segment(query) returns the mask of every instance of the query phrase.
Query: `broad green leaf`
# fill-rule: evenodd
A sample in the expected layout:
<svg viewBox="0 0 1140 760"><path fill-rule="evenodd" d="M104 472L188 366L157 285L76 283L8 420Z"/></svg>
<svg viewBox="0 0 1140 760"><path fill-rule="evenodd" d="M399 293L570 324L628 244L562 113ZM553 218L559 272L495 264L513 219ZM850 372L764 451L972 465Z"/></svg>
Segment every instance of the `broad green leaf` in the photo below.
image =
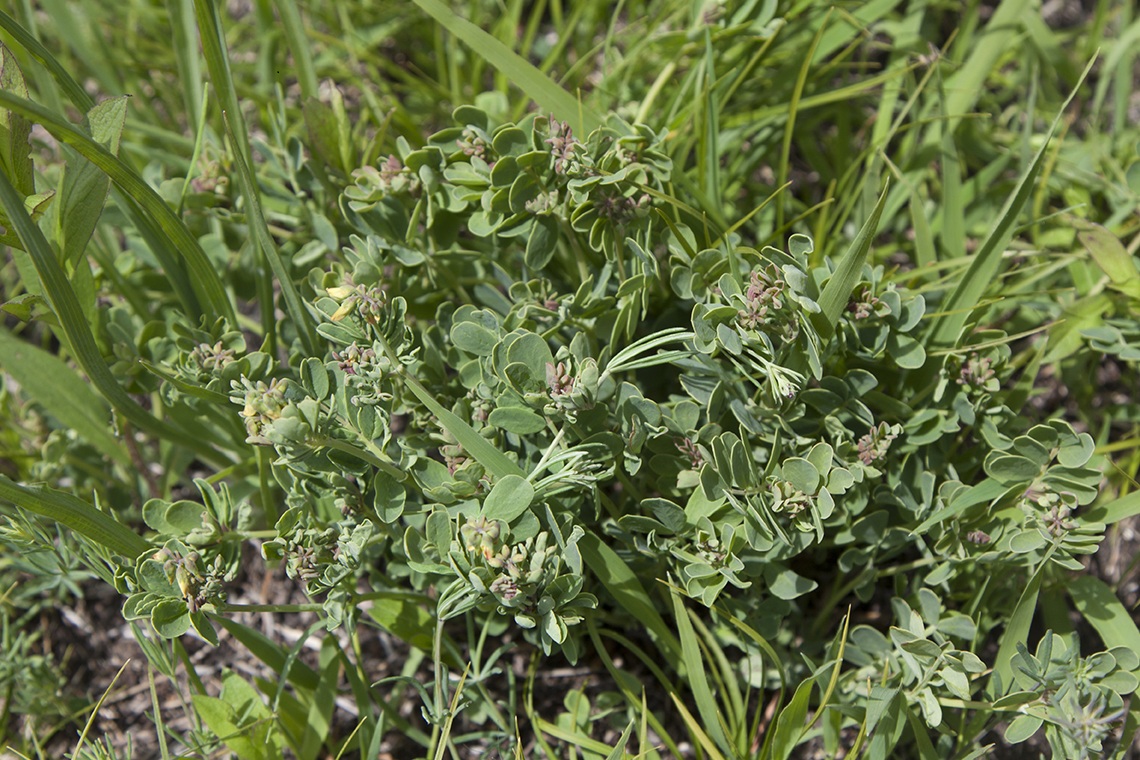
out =
<svg viewBox="0 0 1140 760"><path fill-rule="evenodd" d="M382 627L405 642L426 652L431 652L436 620L424 609L422 601L395 594L390 598L382 598L375 601L366 613Z"/></svg>
<svg viewBox="0 0 1140 760"><path fill-rule="evenodd" d="M187 632L191 626L190 616L185 602L180 599L168 599L160 602L151 610L150 618L156 632L162 637L170 639L178 638Z"/></svg>
<svg viewBox="0 0 1140 760"><path fill-rule="evenodd" d="M66 427L71 429L100 452L121 466L130 467L131 461L126 449L110 431L111 420L108 406L76 372L59 358L27 342L14 337L4 329L0 329L0 371L9 374L20 386L23 393L43 406L48 413Z"/></svg>
<svg viewBox="0 0 1140 760"><path fill-rule="evenodd" d="M601 124L601 120L593 110L586 106L534 66L490 34L458 15L451 7L440 0L413 0L416 4L442 26L470 47L473 51L506 76L543 109L549 112L558 120L568 122L575 133L583 137Z"/></svg>
<svg viewBox="0 0 1140 760"><path fill-rule="evenodd" d="M1014 718L1009 724L1005 731L1004 736L1005 740L1011 744L1018 744L1027 740L1040 729L1043 723L1043 719L1037 716L1028 714L1022 714Z"/></svg>
<svg viewBox="0 0 1140 760"><path fill-rule="evenodd" d="M497 481L483 503L482 513L488 520L499 520L509 523L528 509L533 501L535 493L533 487L526 479L516 475L508 475Z"/></svg>
<svg viewBox="0 0 1140 760"><path fill-rule="evenodd" d="M98 510L93 506L74 496L42 486L29 487L18 484L0 474L0 498L28 511L53 520L97 543L132 560L153 548L150 543L107 514Z"/></svg>
<svg viewBox="0 0 1140 760"><path fill-rule="evenodd" d="M546 428L546 419L542 416L526 407L516 406L504 406L492 410L488 417L488 422L494 426L519 435L527 435L536 433Z"/></svg>
<svg viewBox="0 0 1140 760"><path fill-rule="evenodd" d="M1113 287L1135 299L1140 299L1140 274L1133 256L1129 254L1118 238L1102 226L1079 219L1075 224L1079 227L1078 237L1097 264L1109 278Z"/></svg>
<svg viewBox="0 0 1140 760"><path fill-rule="evenodd" d="M72 155L68 159L59 191L58 240L65 261L72 265L78 264L102 214L110 186L110 176L82 156ZM122 96L101 102L88 112L87 118L93 140L104 146L114 155L118 154L120 140L127 115L127 96Z"/></svg>

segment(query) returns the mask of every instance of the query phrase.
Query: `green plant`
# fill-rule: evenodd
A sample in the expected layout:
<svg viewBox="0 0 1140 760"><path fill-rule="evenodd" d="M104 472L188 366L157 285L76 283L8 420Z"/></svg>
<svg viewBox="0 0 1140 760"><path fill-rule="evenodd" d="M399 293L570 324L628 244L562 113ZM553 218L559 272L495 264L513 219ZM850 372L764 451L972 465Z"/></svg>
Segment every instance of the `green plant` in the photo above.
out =
<svg viewBox="0 0 1140 760"><path fill-rule="evenodd" d="M548 4L567 41L540 42L538 10L512 51L523 4L513 2L490 32L457 19L443 3L416 0L443 28L369 9L359 23L430 41L434 62L412 43L401 67L349 39L310 50L302 8L276 1L284 31L275 38L267 3L247 24L291 51L301 98L273 87L273 51L244 71L216 6L202 0L170 3L181 42L167 74L184 83L182 98L158 97L154 130L132 125L121 98L96 104L21 22L0 16L20 55L36 59L35 98L8 51L0 104L0 184L12 332L0 332L0 357L19 387L3 398L12 466L0 478L0 498L82 535L72 555L124 595L123 616L175 641L192 630L211 643L224 631L263 663L272 678L194 684L189 709L201 728L182 742L201 754L223 745L240 758L373 756L391 731L438 759L470 742L518 754L531 735L544 753L603 757L675 755L683 737L708 757L788 758L810 745L867 756L975 757L1014 712L1004 739L1016 743L1042 727L1056 753L1102 749L1135 686L1137 627L1104 583L1083 574L1070 603L1105 646L1067 636L1065 588L1113 525L1137 513L1137 500L1101 498L1107 435L1132 416L1025 412L1042 366L1064 376L1094 368L1107 352L1131 363L1135 264L1113 232L1054 213L1084 202L1083 214L1133 234L1122 213L1136 194L1079 173L1071 138L1026 120L966 118L1041 88L1058 114L1069 104L1036 66L1054 67L1066 90L1084 86L1070 58L1004 58L1025 3L1004 1L981 32L972 8L944 62L919 45L947 16L936 4L877 3L834 17L813 5L631 3L596 51L581 22L599 9ZM309 597L299 605L233 604L246 546ZM554 707L533 700L542 671L556 658L602 660L611 680L597 695L575 687ZM316 620L294 649L268 639L236 618L243 611L305 612ZM361 639L383 633L414 652L399 674L373 684ZM522 641L535 652L521 701L503 653ZM49 160L23 151L33 120L67 148ZM843 103L881 92L875 123L857 128ZM655 709L618 657L656 681L667 700ZM333 722L335 696L351 696L358 714L350 733ZM304 9L323 30L343 29L342 7ZM1054 51L1061 37L1024 20L1034 50ZM563 73L577 97L546 74L570 48L581 62ZM153 641L147 651L170 679L180 660ZM213 89L198 98L203 66L190 41L196 25ZM514 722L494 704L503 688L527 716ZM850 62L882 63L882 73L848 82ZM1035 614L1057 628L1028 653ZM890 50L859 42L865 24L890 37ZM305 639L322 632L315 664L299 656ZM345 72L340 54L391 78ZM429 730L394 705L417 699ZM114 68L97 67L102 87L121 92ZM1096 90L1124 69L1118 47ZM642 18L666 18L660 34L645 36ZM342 85L319 88L318 68ZM83 123L62 117L64 97Z"/></svg>

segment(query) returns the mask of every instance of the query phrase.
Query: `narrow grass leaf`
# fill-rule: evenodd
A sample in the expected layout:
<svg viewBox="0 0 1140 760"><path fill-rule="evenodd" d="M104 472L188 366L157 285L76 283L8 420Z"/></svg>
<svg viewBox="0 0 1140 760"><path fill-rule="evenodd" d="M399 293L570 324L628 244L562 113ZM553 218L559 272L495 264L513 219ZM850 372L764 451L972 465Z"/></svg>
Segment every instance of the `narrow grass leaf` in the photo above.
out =
<svg viewBox="0 0 1140 760"><path fill-rule="evenodd" d="M1020 597L1001 636L999 648L994 660L995 665L987 689L991 697L998 698L1008 692L1013 684L1012 675L1012 660L1019 644L1026 644L1030 628L1036 608L1044 570L1048 563L1043 563L1029 580ZM995 685L1000 683L1000 693Z"/></svg>
<svg viewBox="0 0 1140 760"><path fill-rule="evenodd" d="M135 171L80 129L40 105L0 90L0 106L16 112L38 123L58 140L74 148L82 155L110 176L112 181L140 205L168 238L171 250L176 250L183 256L195 290L210 318L224 317L232 324L236 324L233 308L217 270L207 257L198 241L166 203Z"/></svg>
<svg viewBox="0 0 1140 760"><path fill-rule="evenodd" d="M1076 576L1068 581L1067 587L1076 609L1097 632L1108 649L1122 647L1140 654L1140 635L1135 618L1125 607L1111 588L1100 579L1094 576L1085 574Z"/></svg>
<svg viewBox="0 0 1140 760"><path fill-rule="evenodd" d="M617 603L618 608L623 609L647 628L661 652L669 661L678 662L682 655L680 643L659 614L637 576L621 557L594 532L587 531L578 544L584 561Z"/></svg>
<svg viewBox="0 0 1140 760"><path fill-rule="evenodd" d="M772 739L769 757L779 760L787 760L796 746L804 728L810 698L814 683L813 679L807 679L799 684L790 702L781 710L772 730Z"/></svg>
<svg viewBox="0 0 1140 760"><path fill-rule="evenodd" d="M308 718L298 754L300 760L315 760L330 732L332 715L337 695L337 685L341 662L340 653L334 637L326 636L321 643L319 659L320 663L320 683L309 704Z"/></svg>
<svg viewBox="0 0 1140 760"><path fill-rule="evenodd" d="M672 694L673 701L691 735L697 742L708 756L709 760L725 760L725 756L720 752L713 741L703 729L701 723L692 714L676 694Z"/></svg>
<svg viewBox="0 0 1140 760"><path fill-rule="evenodd" d="M6 330L0 328L0 368L19 384L23 392L43 406L48 413L63 425L72 430L106 456L123 467L131 467L130 457L121 442L109 431L110 423L108 406L76 372L58 357L12 335Z"/></svg>
<svg viewBox="0 0 1140 760"><path fill-rule="evenodd" d="M306 36L301 13L295 0L276 0L275 4L295 67L295 73L301 89L302 99L316 96L318 82L310 49L311 45Z"/></svg>
<svg viewBox="0 0 1140 760"><path fill-rule="evenodd" d="M1030 165L1023 174L987 236L972 259L969 267L953 291L940 308L943 313L931 329L929 347L947 347L954 344L974 309L997 273L1002 254L1012 237L1020 214L1030 196L1051 138L1068 106L1080 88L1092 65L1091 60L1077 85L1070 94L1054 119L1041 146ZM928 372L936 371L935 363L930 362ZM1008 0L1001 5L1003 10L1009 4Z"/></svg>
<svg viewBox="0 0 1140 760"><path fill-rule="evenodd" d="M237 148L239 138L233 131L233 124L227 112L224 116L228 138L235 147L234 162L237 168L238 181L246 200L249 225L253 233L255 245L271 269L284 298L286 308L299 335L302 345L308 356L319 356L322 352L313 317L306 309L294 282L271 237L263 213L254 177L242 151ZM272 310L273 303L261 303L261 309Z"/></svg>
<svg viewBox="0 0 1140 760"><path fill-rule="evenodd" d="M709 684L699 643L680 594L675 590L671 590L672 602L687 680L694 697L699 715L707 732L717 747L726 752L732 751L730 745L721 727L720 711Z"/></svg>
<svg viewBox="0 0 1140 760"><path fill-rule="evenodd" d="M833 336L835 326L847 305L851 293L861 276L863 267L878 227L889 189L889 182L884 188L869 217L839 262L837 269L829 279L819 299L820 312L811 315L811 322L825 343Z"/></svg>
<svg viewBox="0 0 1140 760"><path fill-rule="evenodd" d="M19 484L0 474L0 498L30 512L48 518L129 559L133 560L152 548L150 543L110 516L100 511L90 504L70 494L41 486L32 487Z"/></svg>
<svg viewBox="0 0 1140 760"><path fill-rule="evenodd" d="M289 654L279 645L258 631L219 615L211 615L211 620L224 628L259 660L275 672L282 673ZM319 687L320 677L316 671L306 664L298 661L293 663L287 673L288 681L297 687L312 691Z"/></svg>
<svg viewBox="0 0 1140 760"><path fill-rule="evenodd" d="M952 77L947 80L947 97L945 105L946 122L941 127L944 131L954 132L963 115L972 109L981 93L986 91L985 81L1000 59L1014 47L1013 40L1022 30L1022 16L1029 12L1029 0L1003 0L993 13L984 31L973 44L969 55Z"/></svg>
<svg viewBox="0 0 1140 760"><path fill-rule="evenodd" d="M6 177L0 172L0 204L8 214L10 222L33 261L45 293L58 319L63 332L78 363L104 398L128 420L149 433L178 442L212 458L216 458L209 446L179 429L155 417L145 410L124 391L110 371L97 346L74 290L42 233L24 212L22 201Z"/></svg>
<svg viewBox="0 0 1140 760"><path fill-rule="evenodd" d="M0 27L31 56L47 69L71 102L84 114L95 105L94 100L45 47L10 15L0 9Z"/></svg>
<svg viewBox="0 0 1140 760"><path fill-rule="evenodd" d="M1140 514L1140 491L1135 491L1104 505L1099 505L1078 517L1078 521L1085 523L1102 523L1110 525Z"/></svg>
<svg viewBox="0 0 1140 760"><path fill-rule="evenodd" d="M409 389L428 409L437 419L442 427L449 432L464 449L469 454L497 479L515 475L525 479L526 474L520 467L475 430L464 420L440 404L428 390L413 376L404 372L403 376ZM384 349L394 366L402 368L398 358L388 345L384 344Z"/></svg>
<svg viewBox="0 0 1140 760"><path fill-rule="evenodd" d="M451 7L440 0L413 0L417 5L443 27L470 47L477 54L515 83L527 96L558 119L569 123L576 134L585 135L601 125L601 118L592 110L527 61L490 34L455 13Z"/></svg>

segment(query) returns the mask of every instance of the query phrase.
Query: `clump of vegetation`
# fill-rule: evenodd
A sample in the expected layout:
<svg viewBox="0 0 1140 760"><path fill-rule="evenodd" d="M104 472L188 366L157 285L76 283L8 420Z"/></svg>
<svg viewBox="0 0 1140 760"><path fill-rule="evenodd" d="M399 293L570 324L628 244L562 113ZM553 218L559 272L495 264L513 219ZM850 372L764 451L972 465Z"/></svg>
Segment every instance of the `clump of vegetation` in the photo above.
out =
<svg viewBox="0 0 1140 760"><path fill-rule="evenodd" d="M1137 732L1140 632L1096 557L1138 513L1135 402L1086 381L1095 373L1136 381L1138 126L1129 110L1135 25L1121 8L1065 29L1004 0L991 14L885 2L838 14L810 4L557 3L464 8L474 25L437 0L415 0L425 16L338 3L308 10L283 0L230 20L207 0L137 8L125 30L109 26L109 5L85 1L92 27L81 32L54 7L1 16L0 224L10 255L3 282L4 544L24 555L0 574L36 582L3 600L5 715L32 713L67 685L52 652L38 649L33 617L52 599L66 605L94 582L111 586L150 668L156 755L253 759L497 753L515 757L972 757L1027 741L1062 758L1124 753ZM75 720L74 758L129 757L131 749L91 733L101 705L81 699L49 730L34 726L13 749L42 756ZM160 68L84 42L131 36L144 50L172 20L176 49ZM203 677L185 645L237 646L248 666ZM273 575L305 600L250 604L249 577ZM304 621L295 644L258 628L250 611ZM158 705L155 673L184 695L179 729ZM552 692L543 674L568 664L589 666L588 681ZM63 52L38 41L39 27L76 37ZM381 668L368 642L379 637L389 648ZM1091 110L1073 124L1074 98Z"/></svg>

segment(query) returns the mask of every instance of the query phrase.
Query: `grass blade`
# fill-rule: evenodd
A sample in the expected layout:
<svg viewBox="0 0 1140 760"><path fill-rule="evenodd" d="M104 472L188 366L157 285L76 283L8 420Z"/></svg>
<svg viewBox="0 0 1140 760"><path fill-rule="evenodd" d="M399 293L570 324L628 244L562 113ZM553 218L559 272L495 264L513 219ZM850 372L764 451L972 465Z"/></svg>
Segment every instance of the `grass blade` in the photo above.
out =
<svg viewBox="0 0 1140 760"><path fill-rule="evenodd" d="M235 145L234 162L238 170L238 180L246 200L249 225L254 234L254 244L268 264L281 289L287 310L298 333L303 347L308 356L318 356L323 353L315 328L314 320L305 307L294 283L271 237L262 211L255 180L241 150L237 150L237 137L231 129L232 124L227 113L225 117L228 138ZM262 309L272 310L274 305L270 302L261 304Z"/></svg>
<svg viewBox="0 0 1140 760"><path fill-rule="evenodd" d="M1036 608L1043 575L1044 568L1048 566L1048 562L1044 562L1029 580L1016 605L1000 640L999 649L994 660L995 665L986 690L993 699L1002 696L1010 690L1013 685L1012 672L1012 659L1017 650L1017 645L1026 643ZM1000 684L1000 692L995 688L995 684Z"/></svg>
<svg viewBox="0 0 1140 760"><path fill-rule="evenodd" d="M132 560L153 549L151 544L109 515L100 511L90 504L70 494L41 486L30 487L21 485L0 474L0 498L28 511L55 521L99 544Z"/></svg>
<svg viewBox="0 0 1140 760"><path fill-rule="evenodd" d="M825 343L833 336L835 325L846 307L851 293L859 279L874 237L876 233L889 190L889 183L887 183L870 215L840 261L836 271L827 282L819 300L820 312L811 316L812 323Z"/></svg>
<svg viewBox="0 0 1140 760"><path fill-rule="evenodd" d="M490 64L509 78L531 99L558 119L569 123L576 134L585 135L601 124L601 118L592 110L527 61L490 34L458 15L441 0L413 0L418 6Z"/></svg>
<svg viewBox="0 0 1140 760"><path fill-rule="evenodd" d="M681 645L656 609L637 576L621 557L594 532L587 530L578 545L584 561L617 603L617 607L626 611L647 628L664 656L671 662L678 662L682 658Z"/></svg>
<svg viewBox="0 0 1140 760"><path fill-rule="evenodd" d="M0 330L0 367L18 383L26 394L40 404L61 424L73 430L104 455L123 467L131 467L131 461L125 448L109 431L109 410L106 404L76 372L58 357L12 335L6 330Z"/></svg>
<svg viewBox="0 0 1140 760"><path fill-rule="evenodd" d="M41 231L25 213L22 200L4 174L0 171L0 203L8 215L10 222L33 261L45 293L55 313L72 352L82 368L105 399L127 419L140 428L159 437L176 441L212 459L217 459L208 445L148 413L125 392L110 371L96 344L75 292Z"/></svg>
<svg viewBox="0 0 1140 760"><path fill-rule="evenodd" d="M698 712L708 734L717 747L727 752L731 752L730 744L722 729L722 720L719 707L713 696L705 669L701 649L687 611L679 593L675 590L671 590L674 614L677 624L678 637L681 646L686 678L694 697Z"/></svg>
<svg viewBox="0 0 1140 760"><path fill-rule="evenodd" d="M974 256L969 267L954 290L941 306L942 315L935 323L930 334L929 347L948 347L956 342L972 311L994 279L1000 263L1001 255L1014 233L1019 215L1029 198L1050 141L1065 111L1080 88L1092 65L1091 60L1077 85L1070 94L1053 121L1040 148L999 215L994 225ZM933 369L936 363L931 361L927 366Z"/></svg>
<svg viewBox="0 0 1140 760"><path fill-rule="evenodd" d="M1076 609L1098 633L1107 648L1124 647L1133 652L1140 652L1140 632L1134 619L1110 587L1097 577L1090 575L1079 575L1069 581L1067 587Z"/></svg>
<svg viewBox="0 0 1140 760"><path fill-rule="evenodd" d="M46 68L69 99L82 113L87 113L96 103L49 51L11 16L0 9L0 27L31 56Z"/></svg>
<svg viewBox="0 0 1140 760"><path fill-rule="evenodd" d="M56 139L76 149L81 155L110 176L112 181L139 204L154 221L168 240L170 249L180 252L186 264L197 294L212 320L223 316L232 324L236 324L233 308L219 275L196 239L160 196L130 167L79 128L34 102L0 90L0 106L39 123Z"/></svg>

